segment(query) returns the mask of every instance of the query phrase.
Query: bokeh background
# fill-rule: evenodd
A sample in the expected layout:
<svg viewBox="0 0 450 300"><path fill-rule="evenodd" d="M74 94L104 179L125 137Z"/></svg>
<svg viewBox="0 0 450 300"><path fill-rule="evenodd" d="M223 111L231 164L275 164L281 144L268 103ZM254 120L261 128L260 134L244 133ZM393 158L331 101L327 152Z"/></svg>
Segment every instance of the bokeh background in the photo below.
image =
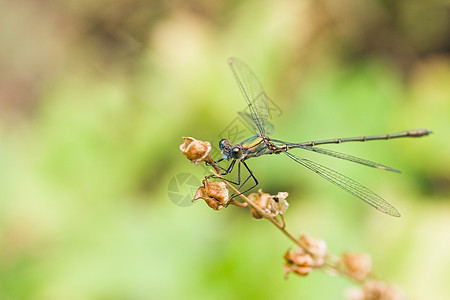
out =
<svg viewBox="0 0 450 300"><path fill-rule="evenodd" d="M292 244L267 222L253 220L247 210L233 207L215 213L202 202L173 201L169 194L189 195L205 174L205 168L193 165L178 151L184 135L210 141L216 147L220 134L246 105L225 60L230 56L237 56L252 68L283 113L273 121L276 127L273 137L294 141L386 133L413 128L430 128L434 134L423 138L336 145L327 147L400 168L403 174L393 174L309 153L295 152L331 167L372 188L400 210L401 219L383 215L283 156L266 157L248 161L266 192L289 191L291 205L286 216L289 231L325 239L332 254L350 250L371 254L377 276L402 288L411 299L449 299L450 263L450 8L447 0L367 1L333 0L301 1L153 1L135 0L113 1L0 1L0 299L276 299L343 299L345 290L355 283L317 271L304 278L283 278L282 255Z"/></svg>

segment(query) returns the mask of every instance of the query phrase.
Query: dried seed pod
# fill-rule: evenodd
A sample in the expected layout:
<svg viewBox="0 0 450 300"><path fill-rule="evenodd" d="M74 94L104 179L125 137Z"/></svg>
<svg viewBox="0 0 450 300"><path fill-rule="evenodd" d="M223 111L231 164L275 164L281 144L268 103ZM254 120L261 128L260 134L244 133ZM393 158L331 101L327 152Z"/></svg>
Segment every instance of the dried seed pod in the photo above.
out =
<svg viewBox="0 0 450 300"><path fill-rule="evenodd" d="M360 253L353 253L347 252L342 255L342 260L344 264L348 271L349 275L357 280L361 280L367 277L372 270L372 261L370 256L366 254Z"/></svg>
<svg viewBox="0 0 450 300"><path fill-rule="evenodd" d="M300 241L301 241L307 246L308 250L314 257L314 266L317 267L322 267L325 261L325 258L327 254L327 248L326 243L324 240L312 238L303 233L300 237Z"/></svg>
<svg viewBox="0 0 450 300"><path fill-rule="evenodd" d="M366 299L375 300L406 300L407 298L404 292L399 288L395 286L391 286L381 281L375 280L371 280L366 282L362 288L356 288L356 287L346 290L346 298L350 300L368 300Z"/></svg>
<svg viewBox="0 0 450 300"><path fill-rule="evenodd" d="M327 251L325 242L322 240L309 238L309 237L303 234L300 239L308 248L308 252L304 249L300 247L296 248L294 251L288 252L284 255L286 261L284 265L285 275L287 275L290 273L294 273L299 275L304 276L308 274L315 268L321 268L324 264Z"/></svg>
<svg viewBox="0 0 450 300"><path fill-rule="evenodd" d="M204 161L206 162L210 162L210 157L211 145L209 142L205 142L200 140L197 140L191 137L183 137L184 143L180 145L180 149L184 155L196 165Z"/></svg>
<svg viewBox="0 0 450 300"><path fill-rule="evenodd" d="M226 187L225 183L221 182L217 182L215 181L209 182L205 179L202 186L198 188L194 197L192 201L193 202L198 199L204 199L208 206L215 210L219 210L225 207L230 203L230 199L227 187Z"/></svg>
<svg viewBox="0 0 450 300"><path fill-rule="evenodd" d="M284 256L285 262L284 267L285 277L290 273L294 273L298 275L305 276L309 274L312 271L314 264L313 258L309 254L304 252L300 247L295 251L291 252L287 251Z"/></svg>
<svg viewBox="0 0 450 300"><path fill-rule="evenodd" d="M283 215L286 211L289 205L286 199L289 193L285 192L279 192L278 195L272 195L263 192L260 188L257 193L251 193L248 197L251 201L263 210L269 215L273 217L277 216L279 214ZM250 210L254 218L259 219L263 217L259 214L257 210L251 207Z"/></svg>

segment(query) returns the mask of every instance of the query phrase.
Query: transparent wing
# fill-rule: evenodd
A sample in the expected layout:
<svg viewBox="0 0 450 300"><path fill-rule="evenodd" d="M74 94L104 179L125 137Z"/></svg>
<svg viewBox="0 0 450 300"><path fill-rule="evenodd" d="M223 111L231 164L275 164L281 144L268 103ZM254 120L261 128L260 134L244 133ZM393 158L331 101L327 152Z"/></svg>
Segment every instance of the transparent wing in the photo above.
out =
<svg viewBox="0 0 450 300"><path fill-rule="evenodd" d="M315 152L337 158L361 164L366 166L373 167L379 169L401 173L401 171L397 169L387 166L365 159L335 151L330 150L328 149L320 148L316 146L309 146L301 144L292 143L286 142L279 140L271 139L272 142L279 144L278 147L282 148L286 145L289 149L293 149L298 148L307 150Z"/></svg>
<svg viewBox="0 0 450 300"><path fill-rule="evenodd" d="M387 166L368 160L364 159L354 156L326 149L316 147L308 146L301 146L303 147L299 147L299 148L308 150L323 154L342 159L361 164L367 166L373 167L379 169L391 171L400 173L400 171L394 168Z"/></svg>
<svg viewBox="0 0 450 300"><path fill-rule="evenodd" d="M254 129L256 134L260 133L259 132L259 129L254 122L252 116L249 114L245 112L238 112L238 113L246 123ZM266 120L263 124L264 133L268 135L269 135L274 132L274 127L270 122Z"/></svg>
<svg viewBox="0 0 450 300"><path fill-rule="evenodd" d="M400 217L400 213L391 205L381 197L365 187L353 180L336 171L330 169L324 166L309 160L302 158L298 157L287 152L282 152L292 159L302 165L329 181L360 199L384 213L388 214L392 216Z"/></svg>
<svg viewBox="0 0 450 300"><path fill-rule="evenodd" d="M268 97L265 93L263 88L259 80L249 68L247 65L235 58L230 58L228 61L231 69L246 101L248 105L253 122L258 130L263 135L265 135L266 127L270 124L267 120L269 116Z"/></svg>

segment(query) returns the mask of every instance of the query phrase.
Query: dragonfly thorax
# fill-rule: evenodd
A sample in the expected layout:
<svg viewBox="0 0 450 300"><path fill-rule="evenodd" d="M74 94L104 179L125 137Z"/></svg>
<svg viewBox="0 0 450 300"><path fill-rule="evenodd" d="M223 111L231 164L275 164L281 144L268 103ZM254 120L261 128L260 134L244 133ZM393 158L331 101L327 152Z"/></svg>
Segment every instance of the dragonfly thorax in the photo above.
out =
<svg viewBox="0 0 450 300"><path fill-rule="evenodd" d="M223 159L229 160L230 159L237 159L239 160L245 158L245 157L247 153L246 149L240 144L232 145L230 143L227 139L222 139L219 143L219 147L223 154Z"/></svg>

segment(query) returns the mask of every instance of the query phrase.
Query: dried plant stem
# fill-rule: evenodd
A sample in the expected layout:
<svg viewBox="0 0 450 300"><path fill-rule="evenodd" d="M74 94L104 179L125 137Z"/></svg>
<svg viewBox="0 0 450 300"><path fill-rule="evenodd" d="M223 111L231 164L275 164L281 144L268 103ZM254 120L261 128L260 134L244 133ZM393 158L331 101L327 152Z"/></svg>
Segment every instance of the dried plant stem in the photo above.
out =
<svg viewBox="0 0 450 300"><path fill-rule="evenodd" d="M235 193L240 197L249 205L254 209L262 216L267 219L277 227L284 235L310 255L313 257L317 254L311 252L307 244L301 240L295 237L287 230L284 222L284 218L281 216L283 221L281 222L275 217L269 214L262 209L251 200L243 194L232 185L226 180L222 178L220 174L217 173L212 170L209 170L212 174L223 182ZM335 256L330 254L326 254L324 267L329 270L333 273L337 273L345 276L359 283L363 282L364 280L356 278L349 272L341 267L341 262L339 258Z"/></svg>
<svg viewBox="0 0 450 300"><path fill-rule="evenodd" d="M262 216L267 219L271 222L280 230L292 241L299 246L306 252L311 255L314 256L314 255L309 249L307 245L302 241L294 237L291 233L287 231L285 227L286 227L284 222L280 222L277 218L272 216L268 214L262 209L252 201L239 191L227 181L218 174L211 170L210 171L212 174L223 182L234 192L238 195L249 205L253 208Z"/></svg>
<svg viewBox="0 0 450 300"><path fill-rule="evenodd" d="M287 208L288 204L285 200L289 193L281 192L276 196L265 193L260 189L257 194L251 194L250 198L245 196L228 181L221 176L221 171L210 155L211 147L210 143L202 141L189 137L185 137L180 149L187 158L196 164L203 162L213 167L216 171L210 170L213 176L207 176L203 181L203 186L199 187L192 201L199 199L204 199L208 206L217 211L232 204L242 207L250 206L250 210L254 218L266 218L280 230L284 235L298 246L293 250L287 251L283 257L285 261L284 266L285 277L291 273L306 277L313 269L320 269L332 275L340 275L357 282L361 287L357 292L352 294L351 299L376 299L391 299L407 299L402 296L401 291L390 286L377 278L372 272L372 264L370 256L363 253L345 253L340 257L329 254L324 240L311 238L304 234L297 238L286 229L286 224L283 215ZM230 199L227 187L235 193L234 197ZM218 178L220 182L216 181L208 182L211 177ZM235 196L241 197L243 202L236 201Z"/></svg>

